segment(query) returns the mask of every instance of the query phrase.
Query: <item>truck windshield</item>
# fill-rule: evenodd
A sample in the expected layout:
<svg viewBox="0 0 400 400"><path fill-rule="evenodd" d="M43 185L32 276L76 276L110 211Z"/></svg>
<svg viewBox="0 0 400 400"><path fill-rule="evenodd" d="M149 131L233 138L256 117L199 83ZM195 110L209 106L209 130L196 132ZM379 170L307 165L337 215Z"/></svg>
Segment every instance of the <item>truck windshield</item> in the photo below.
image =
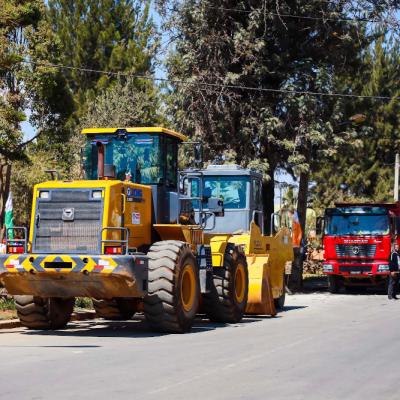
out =
<svg viewBox="0 0 400 400"><path fill-rule="evenodd" d="M325 234L330 235L385 235L389 234L390 225L389 224L389 219L387 215L373 215L349 214L347 215L332 215L327 217L325 230Z"/></svg>

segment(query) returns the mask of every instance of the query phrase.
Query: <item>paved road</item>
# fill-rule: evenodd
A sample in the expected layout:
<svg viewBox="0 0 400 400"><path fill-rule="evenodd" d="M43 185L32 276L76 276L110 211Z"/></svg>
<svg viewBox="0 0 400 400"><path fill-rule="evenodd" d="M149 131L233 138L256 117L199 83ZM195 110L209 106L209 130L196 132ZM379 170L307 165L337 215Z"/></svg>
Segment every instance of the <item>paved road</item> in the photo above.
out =
<svg viewBox="0 0 400 400"><path fill-rule="evenodd" d="M213 325L201 320L197 321L192 334L182 335L159 335L148 333L144 321L132 321L121 323L106 323L98 321L71 323L68 329L54 333L32 332L21 329L0 331L0 399L13 400L36 399L94 399L98 400L141 399L255 399L378 400L398 400L400 396L400 369L398 359L400 352L400 301L389 302L383 295L333 295L319 293L288 297L286 311L276 318L247 318L244 323L229 326Z"/></svg>

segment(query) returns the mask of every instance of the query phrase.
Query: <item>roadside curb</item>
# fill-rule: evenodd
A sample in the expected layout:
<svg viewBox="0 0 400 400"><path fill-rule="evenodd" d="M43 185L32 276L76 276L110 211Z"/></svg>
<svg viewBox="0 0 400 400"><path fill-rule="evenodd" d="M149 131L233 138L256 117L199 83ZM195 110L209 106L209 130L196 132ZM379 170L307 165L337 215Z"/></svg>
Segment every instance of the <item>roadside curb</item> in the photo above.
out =
<svg viewBox="0 0 400 400"><path fill-rule="evenodd" d="M96 315L94 309L93 311L80 311L74 312L71 316L70 322L71 321L80 321L94 319L96 318Z"/></svg>
<svg viewBox="0 0 400 400"><path fill-rule="evenodd" d="M74 312L71 316L70 322L71 321L79 321L90 320L96 318L96 316L95 311L77 311L79 312ZM0 321L0 330L3 329L10 329L22 327L21 322L17 319L13 319L11 320L6 320Z"/></svg>
<svg viewBox="0 0 400 400"><path fill-rule="evenodd" d="M3 329L8 329L17 328L22 326L19 320L17 319L13 320L6 320L0 321L0 330Z"/></svg>

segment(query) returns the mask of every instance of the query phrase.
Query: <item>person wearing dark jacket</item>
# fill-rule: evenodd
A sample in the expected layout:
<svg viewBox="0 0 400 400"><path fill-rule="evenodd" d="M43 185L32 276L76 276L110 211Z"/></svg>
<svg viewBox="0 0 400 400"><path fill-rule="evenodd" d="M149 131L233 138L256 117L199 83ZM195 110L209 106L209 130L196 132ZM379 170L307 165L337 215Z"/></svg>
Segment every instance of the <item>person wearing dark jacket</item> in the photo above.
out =
<svg viewBox="0 0 400 400"><path fill-rule="evenodd" d="M396 291L397 293L397 287L399 279L399 256L400 258L399 249L399 245L395 243L394 248L394 249L391 255L389 264L389 268L390 274L388 278L389 279L388 288L388 298L391 299L396 299L397 301Z"/></svg>

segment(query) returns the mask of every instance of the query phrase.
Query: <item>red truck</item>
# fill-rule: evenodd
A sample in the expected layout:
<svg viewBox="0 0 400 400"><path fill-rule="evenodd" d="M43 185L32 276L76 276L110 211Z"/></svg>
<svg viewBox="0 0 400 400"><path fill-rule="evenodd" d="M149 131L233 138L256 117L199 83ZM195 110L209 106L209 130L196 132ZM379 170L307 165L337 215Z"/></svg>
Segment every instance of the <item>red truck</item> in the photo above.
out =
<svg viewBox="0 0 400 400"><path fill-rule="evenodd" d="M382 286L386 284L389 271L388 265L392 244L396 241L400 242L400 202L395 203L337 203L335 208L326 209L323 221L323 238L324 254L323 271L328 277L328 284L330 293L337 293L342 285L347 291L357 287Z"/></svg>

